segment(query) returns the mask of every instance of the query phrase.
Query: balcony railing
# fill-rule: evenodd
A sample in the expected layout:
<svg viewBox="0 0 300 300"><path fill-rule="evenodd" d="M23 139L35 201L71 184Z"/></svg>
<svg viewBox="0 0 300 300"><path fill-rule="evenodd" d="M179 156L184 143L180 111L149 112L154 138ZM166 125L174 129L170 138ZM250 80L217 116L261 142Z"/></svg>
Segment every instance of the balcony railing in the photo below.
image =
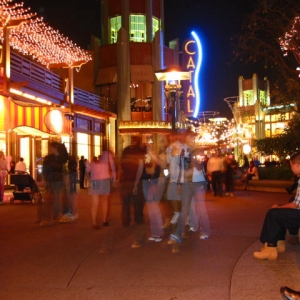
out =
<svg viewBox="0 0 300 300"><path fill-rule="evenodd" d="M14 52L11 52L11 66L12 80L17 81L27 81L29 86L46 95L53 97L58 101L64 101L64 80L57 74ZM116 113L116 111L114 102L110 99L97 95L75 87L74 90L74 104L84 106L100 112L107 111Z"/></svg>

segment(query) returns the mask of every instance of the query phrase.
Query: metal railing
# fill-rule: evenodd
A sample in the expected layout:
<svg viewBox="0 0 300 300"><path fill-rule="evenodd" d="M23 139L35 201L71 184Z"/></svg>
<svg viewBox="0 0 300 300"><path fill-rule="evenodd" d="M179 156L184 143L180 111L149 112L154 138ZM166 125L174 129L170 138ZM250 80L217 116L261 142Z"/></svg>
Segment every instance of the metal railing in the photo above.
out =
<svg viewBox="0 0 300 300"><path fill-rule="evenodd" d="M52 91L54 91L61 94L63 100L64 88L64 80L59 75L20 55L14 52L11 52L11 72L15 74L19 77L29 82L34 82L38 84L43 87L43 92L46 94L52 95ZM112 100L81 89L76 87L74 89L74 104L80 105L89 108L99 111L104 112L102 111L116 112L115 104Z"/></svg>

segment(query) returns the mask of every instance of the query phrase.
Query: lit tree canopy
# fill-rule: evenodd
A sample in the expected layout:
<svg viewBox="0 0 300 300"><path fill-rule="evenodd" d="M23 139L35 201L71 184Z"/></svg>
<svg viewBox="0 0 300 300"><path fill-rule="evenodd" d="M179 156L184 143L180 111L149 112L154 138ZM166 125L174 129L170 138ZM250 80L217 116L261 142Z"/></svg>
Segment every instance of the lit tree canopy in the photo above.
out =
<svg viewBox="0 0 300 300"><path fill-rule="evenodd" d="M284 34L284 36L279 38L281 48L284 53L285 56L287 56L289 52L292 52L299 65L300 65L300 17L299 15L294 18L294 19L289 30Z"/></svg>
<svg viewBox="0 0 300 300"><path fill-rule="evenodd" d="M300 16L300 9L299 0L259 0L255 6L253 12L246 18L240 34L233 38L234 56L232 63L237 61L243 65L248 66L252 65L256 69L256 73L263 73L264 78L266 75L270 81L271 87L271 98L273 102L280 103L300 102L300 82L296 68L299 66L299 53L293 55L286 55L288 51L299 50L300 42L298 30L299 24L297 16Z"/></svg>

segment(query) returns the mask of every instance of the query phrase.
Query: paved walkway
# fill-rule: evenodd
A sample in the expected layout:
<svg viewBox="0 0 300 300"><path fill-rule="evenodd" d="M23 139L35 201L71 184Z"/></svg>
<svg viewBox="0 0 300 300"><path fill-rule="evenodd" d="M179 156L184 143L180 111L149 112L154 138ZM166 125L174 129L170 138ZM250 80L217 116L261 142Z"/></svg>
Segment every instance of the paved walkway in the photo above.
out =
<svg viewBox="0 0 300 300"><path fill-rule="evenodd" d="M171 254L171 248L167 244L168 232L161 243L147 242L145 246L139 249L132 249L131 245L138 229L149 233L149 224L147 219L144 228L133 225L128 228L121 228L120 217L121 206L118 191L112 195L110 226L96 231L91 228L90 201L86 190L79 190L77 202L79 217L75 222L66 224L53 223L50 227L35 225L36 205L28 203L8 203L0 206L0 265L1 299L10 300L54 300L66 299L85 300L103 299L142 300L162 299L169 300L205 300L209 299L228 300L280 299L279 286L286 285L300 290L300 274L299 269L300 245L287 245L287 253L280 255L278 261L257 261L252 258L252 252L258 250L262 245L257 241L265 212L274 203L285 203L290 196L285 193L249 192L237 191L235 197L217 197L207 194L207 205L212 227L212 235L208 240L202 241L197 233L192 235L182 243L180 254ZM98 250L104 245L111 245L112 253L101 255ZM168 210L164 204L163 210L166 215ZM9 191L6 200L10 198Z"/></svg>

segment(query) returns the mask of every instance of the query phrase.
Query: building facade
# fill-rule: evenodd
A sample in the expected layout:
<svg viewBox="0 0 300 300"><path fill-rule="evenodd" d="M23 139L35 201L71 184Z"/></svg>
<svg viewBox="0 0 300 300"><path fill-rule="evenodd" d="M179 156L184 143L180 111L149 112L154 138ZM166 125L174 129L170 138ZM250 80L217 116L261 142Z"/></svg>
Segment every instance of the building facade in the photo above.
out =
<svg viewBox="0 0 300 300"><path fill-rule="evenodd" d="M178 63L178 44L173 43L171 47L165 47L163 35L164 23L164 0L104 0L101 7L102 41L99 52L99 68L96 83L97 92L102 96L116 100L118 118L117 127L117 149L118 155L130 142L132 135L140 135L143 140L150 138L156 140L158 133L161 137L171 133L170 115L166 106L163 83L158 81L155 77L156 70Z"/></svg>
<svg viewBox="0 0 300 300"><path fill-rule="evenodd" d="M294 114L293 109L294 104L284 105L271 105L269 82L267 78L259 79L255 73L250 79L244 79L241 75L238 80L238 86L239 96L233 99L232 111L235 119L237 130L235 148L235 153L236 157L241 157L244 153L243 148L248 145L252 148L245 147L251 150L251 154L260 156L254 147L254 140L261 139L268 137L272 137L283 132L285 127ZM265 158L260 157L261 162L263 163Z"/></svg>
<svg viewBox="0 0 300 300"><path fill-rule="evenodd" d="M104 144L115 149L115 123L116 117L114 104L108 99L102 98L91 91L86 91L74 86L74 73L80 69L81 72L91 72L93 54L81 49L59 33L47 25L47 30L44 30L46 25L40 20L35 19L35 13L30 13L21 5L6 6L8 1L2 1L0 14L1 50L0 81L0 148L11 161L18 161L20 157L24 158L28 171L36 181L42 181L41 170L43 157L48 154L48 146L50 141L64 142L69 152L76 157L83 156L90 160L93 156L100 155ZM52 70L66 69L65 75L62 76Z"/></svg>

